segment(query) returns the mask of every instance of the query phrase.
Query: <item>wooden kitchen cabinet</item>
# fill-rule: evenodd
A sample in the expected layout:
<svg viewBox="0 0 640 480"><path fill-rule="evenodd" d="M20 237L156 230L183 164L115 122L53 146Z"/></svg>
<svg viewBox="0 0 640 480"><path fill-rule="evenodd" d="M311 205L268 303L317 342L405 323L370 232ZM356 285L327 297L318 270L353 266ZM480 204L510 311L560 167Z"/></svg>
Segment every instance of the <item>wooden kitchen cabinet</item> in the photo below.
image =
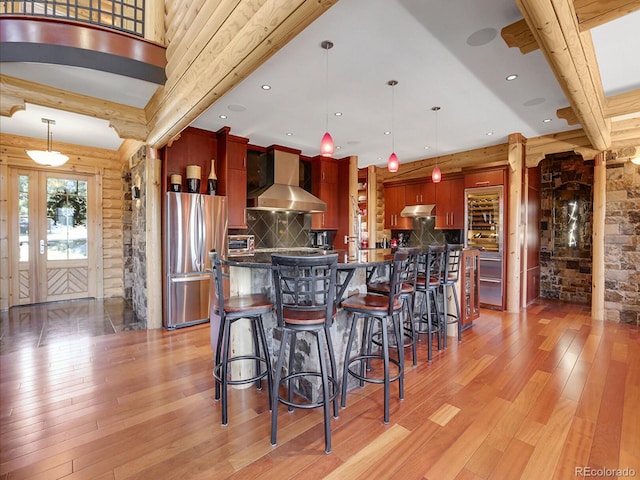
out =
<svg viewBox="0 0 640 480"><path fill-rule="evenodd" d="M497 168L485 169L475 171L465 172L464 182L465 180L465 188L471 188L492 186L507 185L507 171L506 167L501 167Z"/></svg>
<svg viewBox="0 0 640 480"><path fill-rule="evenodd" d="M385 212L384 221L384 229L405 230L411 230L413 227L413 219L411 218L401 217L400 213L406 205L405 201L405 185L384 186L384 208Z"/></svg>
<svg viewBox="0 0 640 480"><path fill-rule="evenodd" d="M435 213L436 217L435 224L435 229L464 229L464 178L458 178L444 179L435 185Z"/></svg>
<svg viewBox="0 0 640 480"><path fill-rule="evenodd" d="M247 149L248 139L231 135L227 126L217 132L218 140L218 194L227 196L228 214L228 229L247 229L246 213L247 191Z"/></svg>
<svg viewBox="0 0 640 480"><path fill-rule="evenodd" d="M317 230L338 230L338 164L336 160L329 158L319 156L312 159L312 193L319 198L327 203L327 211L319 213L312 213L312 229Z"/></svg>
<svg viewBox="0 0 640 480"><path fill-rule="evenodd" d="M405 184L405 201L406 205L426 205L435 203L435 183L425 181L425 182Z"/></svg>

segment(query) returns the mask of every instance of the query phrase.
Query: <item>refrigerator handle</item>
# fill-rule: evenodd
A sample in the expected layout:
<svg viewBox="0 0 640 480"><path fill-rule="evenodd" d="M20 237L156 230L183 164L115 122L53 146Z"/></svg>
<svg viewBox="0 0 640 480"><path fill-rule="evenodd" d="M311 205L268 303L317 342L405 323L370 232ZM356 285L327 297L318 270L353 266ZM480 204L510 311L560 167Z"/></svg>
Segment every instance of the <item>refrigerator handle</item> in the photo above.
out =
<svg viewBox="0 0 640 480"><path fill-rule="evenodd" d="M200 194L199 199L199 204L200 208L198 210L199 217L198 220L198 234L199 242L198 263L198 267L199 271L204 271L204 253L206 241L205 237L206 233L204 224L205 218L204 212L205 212L204 198Z"/></svg>

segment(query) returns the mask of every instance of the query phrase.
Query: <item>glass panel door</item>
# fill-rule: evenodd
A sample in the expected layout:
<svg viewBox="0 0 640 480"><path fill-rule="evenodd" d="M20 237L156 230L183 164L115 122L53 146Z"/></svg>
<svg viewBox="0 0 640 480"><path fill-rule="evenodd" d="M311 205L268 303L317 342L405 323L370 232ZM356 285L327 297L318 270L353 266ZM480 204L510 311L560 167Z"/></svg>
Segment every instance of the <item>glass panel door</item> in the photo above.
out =
<svg viewBox="0 0 640 480"><path fill-rule="evenodd" d="M94 183L93 176L27 170L17 170L11 175L12 185L16 192L17 206L11 219L13 232L10 247L16 253L11 255L12 271L16 272L11 285L11 305L17 305L78 298L92 297L96 295L96 253L94 234L89 226L96 224L90 220L95 211L90 196Z"/></svg>

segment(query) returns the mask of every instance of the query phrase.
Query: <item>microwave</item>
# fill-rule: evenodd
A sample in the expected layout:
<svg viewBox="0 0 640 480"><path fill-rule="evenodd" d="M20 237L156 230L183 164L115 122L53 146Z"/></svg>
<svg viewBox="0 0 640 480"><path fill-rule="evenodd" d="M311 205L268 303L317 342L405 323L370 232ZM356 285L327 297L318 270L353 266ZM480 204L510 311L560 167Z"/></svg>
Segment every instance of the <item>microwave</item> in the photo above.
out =
<svg viewBox="0 0 640 480"><path fill-rule="evenodd" d="M254 235L228 235L228 256L231 257L235 256L252 255L255 253L255 239Z"/></svg>

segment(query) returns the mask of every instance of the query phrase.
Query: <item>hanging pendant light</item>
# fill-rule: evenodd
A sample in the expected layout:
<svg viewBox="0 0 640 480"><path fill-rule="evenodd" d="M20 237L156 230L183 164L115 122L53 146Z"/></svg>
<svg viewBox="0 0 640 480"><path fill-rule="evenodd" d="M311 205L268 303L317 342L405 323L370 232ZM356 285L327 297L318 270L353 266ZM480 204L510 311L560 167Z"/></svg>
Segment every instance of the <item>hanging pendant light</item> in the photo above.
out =
<svg viewBox="0 0 640 480"><path fill-rule="evenodd" d="M441 108L439 106L435 106L431 108L435 113L435 125L436 123L435 130L436 134L435 151L436 165L432 171L431 178L433 183L439 183L442 178L441 170L438 166L438 119L437 121L438 116L438 112Z"/></svg>
<svg viewBox="0 0 640 480"><path fill-rule="evenodd" d="M328 54L329 50L335 45L330 41L326 40L321 43L321 47L326 50L326 93L325 97L326 105L326 131L321 140L320 148L321 156L330 157L334 154L334 142L328 130L328 121L329 117L328 108L329 82L329 75Z"/></svg>
<svg viewBox="0 0 640 480"><path fill-rule="evenodd" d="M389 172L394 173L398 171L399 167L399 160L395 152L395 144L394 111L394 87L399 83L395 80L389 80L388 85L392 87L392 126L391 130L392 144L392 152L389 157L387 167Z"/></svg>
<svg viewBox="0 0 640 480"><path fill-rule="evenodd" d="M52 134L50 130L51 123L55 125L55 121L50 119L42 118L42 122L47 124L47 150L26 150L26 152L32 160L41 165L57 167L62 165L68 161L69 157L56 151L52 151Z"/></svg>

